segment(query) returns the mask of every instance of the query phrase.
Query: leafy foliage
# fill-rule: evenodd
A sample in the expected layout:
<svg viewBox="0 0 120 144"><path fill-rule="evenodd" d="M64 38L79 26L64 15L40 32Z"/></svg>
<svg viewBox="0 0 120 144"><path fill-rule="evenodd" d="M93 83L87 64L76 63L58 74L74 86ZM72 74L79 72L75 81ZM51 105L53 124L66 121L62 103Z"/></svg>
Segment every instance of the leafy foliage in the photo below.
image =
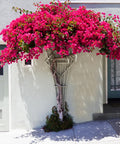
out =
<svg viewBox="0 0 120 144"><path fill-rule="evenodd" d="M58 131L67 129L72 128L73 124L73 122L72 118L68 113L68 108L66 103L65 108L65 110L63 118L63 120L62 122L59 118L59 113L58 115L57 108L54 106L52 109L52 113L49 118L49 116L47 116L46 120L46 124L43 128L45 132L49 132L53 131L58 132Z"/></svg>

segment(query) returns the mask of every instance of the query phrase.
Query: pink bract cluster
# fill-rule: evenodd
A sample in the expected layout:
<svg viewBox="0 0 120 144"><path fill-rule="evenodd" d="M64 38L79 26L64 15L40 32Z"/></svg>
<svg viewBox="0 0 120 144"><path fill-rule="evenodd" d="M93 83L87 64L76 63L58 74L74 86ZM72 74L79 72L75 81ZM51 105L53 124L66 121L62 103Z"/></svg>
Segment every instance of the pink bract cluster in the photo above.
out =
<svg viewBox="0 0 120 144"><path fill-rule="evenodd" d="M33 58L38 59L41 53L43 53L43 49L46 50L50 49L54 51L62 57L66 55L79 53L84 52L90 52L97 48L98 48L99 54L105 54L113 58L120 59L120 50L119 46L120 44L119 40L120 38L119 31L115 28L117 27L114 22L119 22L119 18L114 16L113 22L113 26L108 20L102 20L100 13L96 13L91 10L88 10L83 6L78 9L72 9L69 5L60 3L61 2L53 3L48 4L37 4L37 10L31 14L24 14L15 20L12 21L0 34L3 35L3 39L7 44L5 49L1 51L0 60L1 64L16 62L20 59L22 60L24 59L28 60ZM103 19L105 17L103 12ZM109 15L110 20L111 15Z"/></svg>

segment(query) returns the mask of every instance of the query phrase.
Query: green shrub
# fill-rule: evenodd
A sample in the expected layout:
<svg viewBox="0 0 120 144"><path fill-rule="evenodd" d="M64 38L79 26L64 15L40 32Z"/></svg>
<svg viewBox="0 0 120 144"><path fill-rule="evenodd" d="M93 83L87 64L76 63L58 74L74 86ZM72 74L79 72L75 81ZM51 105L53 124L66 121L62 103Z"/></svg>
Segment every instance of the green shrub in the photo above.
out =
<svg viewBox="0 0 120 144"><path fill-rule="evenodd" d="M54 106L52 109L52 113L49 118L49 116L46 117L46 124L43 128L45 132L49 132L53 131L58 132L58 131L68 129L73 127L73 122L72 118L68 113L68 109L66 105L65 107L65 111L63 117L63 121L60 120L59 117L57 110L58 109Z"/></svg>

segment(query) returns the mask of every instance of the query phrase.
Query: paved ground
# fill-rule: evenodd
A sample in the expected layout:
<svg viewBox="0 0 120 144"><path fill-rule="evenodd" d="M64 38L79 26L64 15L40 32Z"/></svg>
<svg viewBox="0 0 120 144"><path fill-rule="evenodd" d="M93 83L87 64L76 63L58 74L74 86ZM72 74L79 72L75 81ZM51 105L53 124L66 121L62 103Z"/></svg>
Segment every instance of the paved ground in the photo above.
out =
<svg viewBox="0 0 120 144"><path fill-rule="evenodd" d="M101 121L93 121L79 124L73 125L75 126L71 129L63 131L57 132L44 133L43 129L38 129L29 131L21 130L16 130L9 132L0 132L0 144L120 144L120 135L119 137L120 131L120 119L113 119L115 120Z"/></svg>
<svg viewBox="0 0 120 144"><path fill-rule="evenodd" d="M120 119L111 119L113 120L108 120L108 121L111 125L112 127L120 137Z"/></svg>

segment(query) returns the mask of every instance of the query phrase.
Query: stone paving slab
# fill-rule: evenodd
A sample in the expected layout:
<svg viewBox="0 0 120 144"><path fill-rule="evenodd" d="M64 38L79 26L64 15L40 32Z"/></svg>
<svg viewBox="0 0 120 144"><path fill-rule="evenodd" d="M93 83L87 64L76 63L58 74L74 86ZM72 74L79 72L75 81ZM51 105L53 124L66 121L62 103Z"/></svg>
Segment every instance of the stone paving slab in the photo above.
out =
<svg viewBox="0 0 120 144"><path fill-rule="evenodd" d="M108 121L116 132L120 137L120 119L110 119L112 120L108 120Z"/></svg>
<svg viewBox="0 0 120 144"><path fill-rule="evenodd" d="M78 124L77 125L73 127L75 135L76 142L77 141L84 140L88 141L88 140L90 141L94 139L95 140L99 140L104 138L105 137L115 137L117 136L116 132L115 132L110 124L106 121L91 121L93 122L89 122Z"/></svg>

